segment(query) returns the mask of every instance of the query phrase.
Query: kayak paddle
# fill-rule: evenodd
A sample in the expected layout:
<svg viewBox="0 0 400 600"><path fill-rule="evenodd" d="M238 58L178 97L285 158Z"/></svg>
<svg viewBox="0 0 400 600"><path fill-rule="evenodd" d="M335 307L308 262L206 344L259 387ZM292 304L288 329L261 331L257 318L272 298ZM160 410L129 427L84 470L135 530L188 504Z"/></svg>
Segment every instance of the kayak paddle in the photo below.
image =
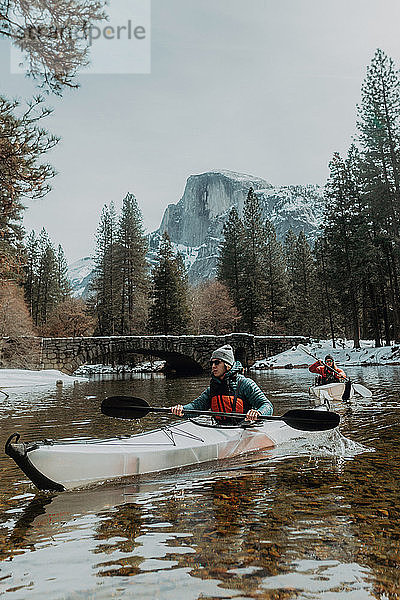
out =
<svg viewBox="0 0 400 600"><path fill-rule="evenodd" d="M352 383L350 379L346 377L344 380L345 382L345 388L342 396L342 400L349 400L350 396L351 387L353 387L355 391L364 397L372 397L372 393L369 389L364 386L360 384ZM298 348L311 357L316 360L320 362L328 369L333 372L338 373L334 368L330 367L323 361L309 352L303 345L299 344Z"/></svg>
<svg viewBox="0 0 400 600"><path fill-rule="evenodd" d="M284 422L292 428L303 431L319 431L332 429L338 426L340 421L340 417L337 413L325 411L297 409L293 409L280 416L270 416L260 415L258 420L275 420ZM101 411L104 415L124 419L139 419L151 412L161 412L174 416L169 407L152 407L144 400L140 398L125 396L113 396L103 400L101 404ZM222 416L231 418L244 419L245 415L241 413L231 413L208 411L185 410L183 416L196 416L201 415L218 416Z"/></svg>
<svg viewBox="0 0 400 600"><path fill-rule="evenodd" d="M370 390L361 384L356 383L352 383L352 385L356 392L360 394L362 396L366 398L367 397L372 397L372 393L371 390Z"/></svg>

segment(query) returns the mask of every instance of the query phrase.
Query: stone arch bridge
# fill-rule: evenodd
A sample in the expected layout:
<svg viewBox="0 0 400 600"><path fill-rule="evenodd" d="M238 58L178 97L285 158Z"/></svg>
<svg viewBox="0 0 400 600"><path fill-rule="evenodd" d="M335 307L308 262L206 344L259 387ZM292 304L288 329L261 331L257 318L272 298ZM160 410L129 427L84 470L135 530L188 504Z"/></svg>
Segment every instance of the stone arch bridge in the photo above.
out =
<svg viewBox="0 0 400 600"><path fill-rule="evenodd" d="M174 370L178 373L191 373L209 370L209 361L212 351L225 344L231 344L234 350L236 359L241 361L246 368L250 367L257 360L285 351L300 343L307 343L309 338L301 336L257 336L245 333L233 333L228 335L218 336L209 335L191 336L187 335L179 336L165 336L161 335L143 336L78 337L74 338L41 338L41 356L40 365L42 369L57 369L65 373L70 374L83 364L91 363L114 364L125 364L128 356L136 354L155 357L166 361L168 370Z"/></svg>

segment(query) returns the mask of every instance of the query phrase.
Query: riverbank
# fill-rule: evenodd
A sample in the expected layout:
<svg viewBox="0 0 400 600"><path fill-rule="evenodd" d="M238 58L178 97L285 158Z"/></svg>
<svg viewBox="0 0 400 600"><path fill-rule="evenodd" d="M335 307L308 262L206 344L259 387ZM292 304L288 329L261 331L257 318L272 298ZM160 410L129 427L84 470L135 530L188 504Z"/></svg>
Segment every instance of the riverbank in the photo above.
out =
<svg viewBox="0 0 400 600"><path fill-rule="evenodd" d="M333 348L332 342L328 340L319 340L303 346L313 355L322 360L324 359L327 354L331 354L338 366L355 366L400 365L400 345L394 345L387 347L375 348L372 340L362 340L360 344L361 348L353 348L353 340L346 340L340 339L336 341L336 348ZM252 368L254 370L286 368L306 368L316 361L304 352L299 346L293 346L291 349L279 354L260 360L256 361Z"/></svg>
<svg viewBox="0 0 400 600"><path fill-rule="evenodd" d="M0 369L0 390L6 390L18 387L47 386L52 387L57 385L72 384L78 381L87 381L87 378L74 375L70 376L63 373L57 370L43 370L39 371L19 369Z"/></svg>

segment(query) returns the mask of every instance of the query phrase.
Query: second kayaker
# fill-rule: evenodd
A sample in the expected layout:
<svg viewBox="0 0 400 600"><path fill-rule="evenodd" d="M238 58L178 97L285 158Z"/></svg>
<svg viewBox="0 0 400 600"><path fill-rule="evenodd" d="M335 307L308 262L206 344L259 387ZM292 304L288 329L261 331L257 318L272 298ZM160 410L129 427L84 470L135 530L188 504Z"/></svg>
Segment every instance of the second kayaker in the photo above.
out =
<svg viewBox="0 0 400 600"><path fill-rule="evenodd" d="M309 367L309 371L318 375L316 385L324 385L330 383L334 383L341 382L346 380L346 373L336 365L332 356L328 354L325 358L325 362L318 360L313 364Z"/></svg>
<svg viewBox="0 0 400 600"><path fill-rule="evenodd" d="M230 345L224 345L213 352L211 358L211 377L210 384L198 398L185 405L177 404L171 408L171 413L182 417L185 410L209 410L227 413L227 417L218 417L217 421L225 423L238 423L238 419L229 419L228 414L232 412L244 413L246 421L255 421L261 415L270 415L274 412L272 404L259 387L253 380L243 375L243 366L239 361L235 361L233 349Z"/></svg>

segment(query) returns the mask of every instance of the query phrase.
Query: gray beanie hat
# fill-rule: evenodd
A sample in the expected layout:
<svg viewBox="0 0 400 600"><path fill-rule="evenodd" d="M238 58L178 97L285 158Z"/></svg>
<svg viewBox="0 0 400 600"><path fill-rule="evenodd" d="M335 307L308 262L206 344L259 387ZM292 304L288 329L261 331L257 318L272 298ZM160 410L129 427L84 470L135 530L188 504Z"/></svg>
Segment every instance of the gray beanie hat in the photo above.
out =
<svg viewBox="0 0 400 600"><path fill-rule="evenodd" d="M214 359L219 359L231 366L233 365L235 361L234 357L233 348L229 345L225 345L217 349L212 353L211 360Z"/></svg>

